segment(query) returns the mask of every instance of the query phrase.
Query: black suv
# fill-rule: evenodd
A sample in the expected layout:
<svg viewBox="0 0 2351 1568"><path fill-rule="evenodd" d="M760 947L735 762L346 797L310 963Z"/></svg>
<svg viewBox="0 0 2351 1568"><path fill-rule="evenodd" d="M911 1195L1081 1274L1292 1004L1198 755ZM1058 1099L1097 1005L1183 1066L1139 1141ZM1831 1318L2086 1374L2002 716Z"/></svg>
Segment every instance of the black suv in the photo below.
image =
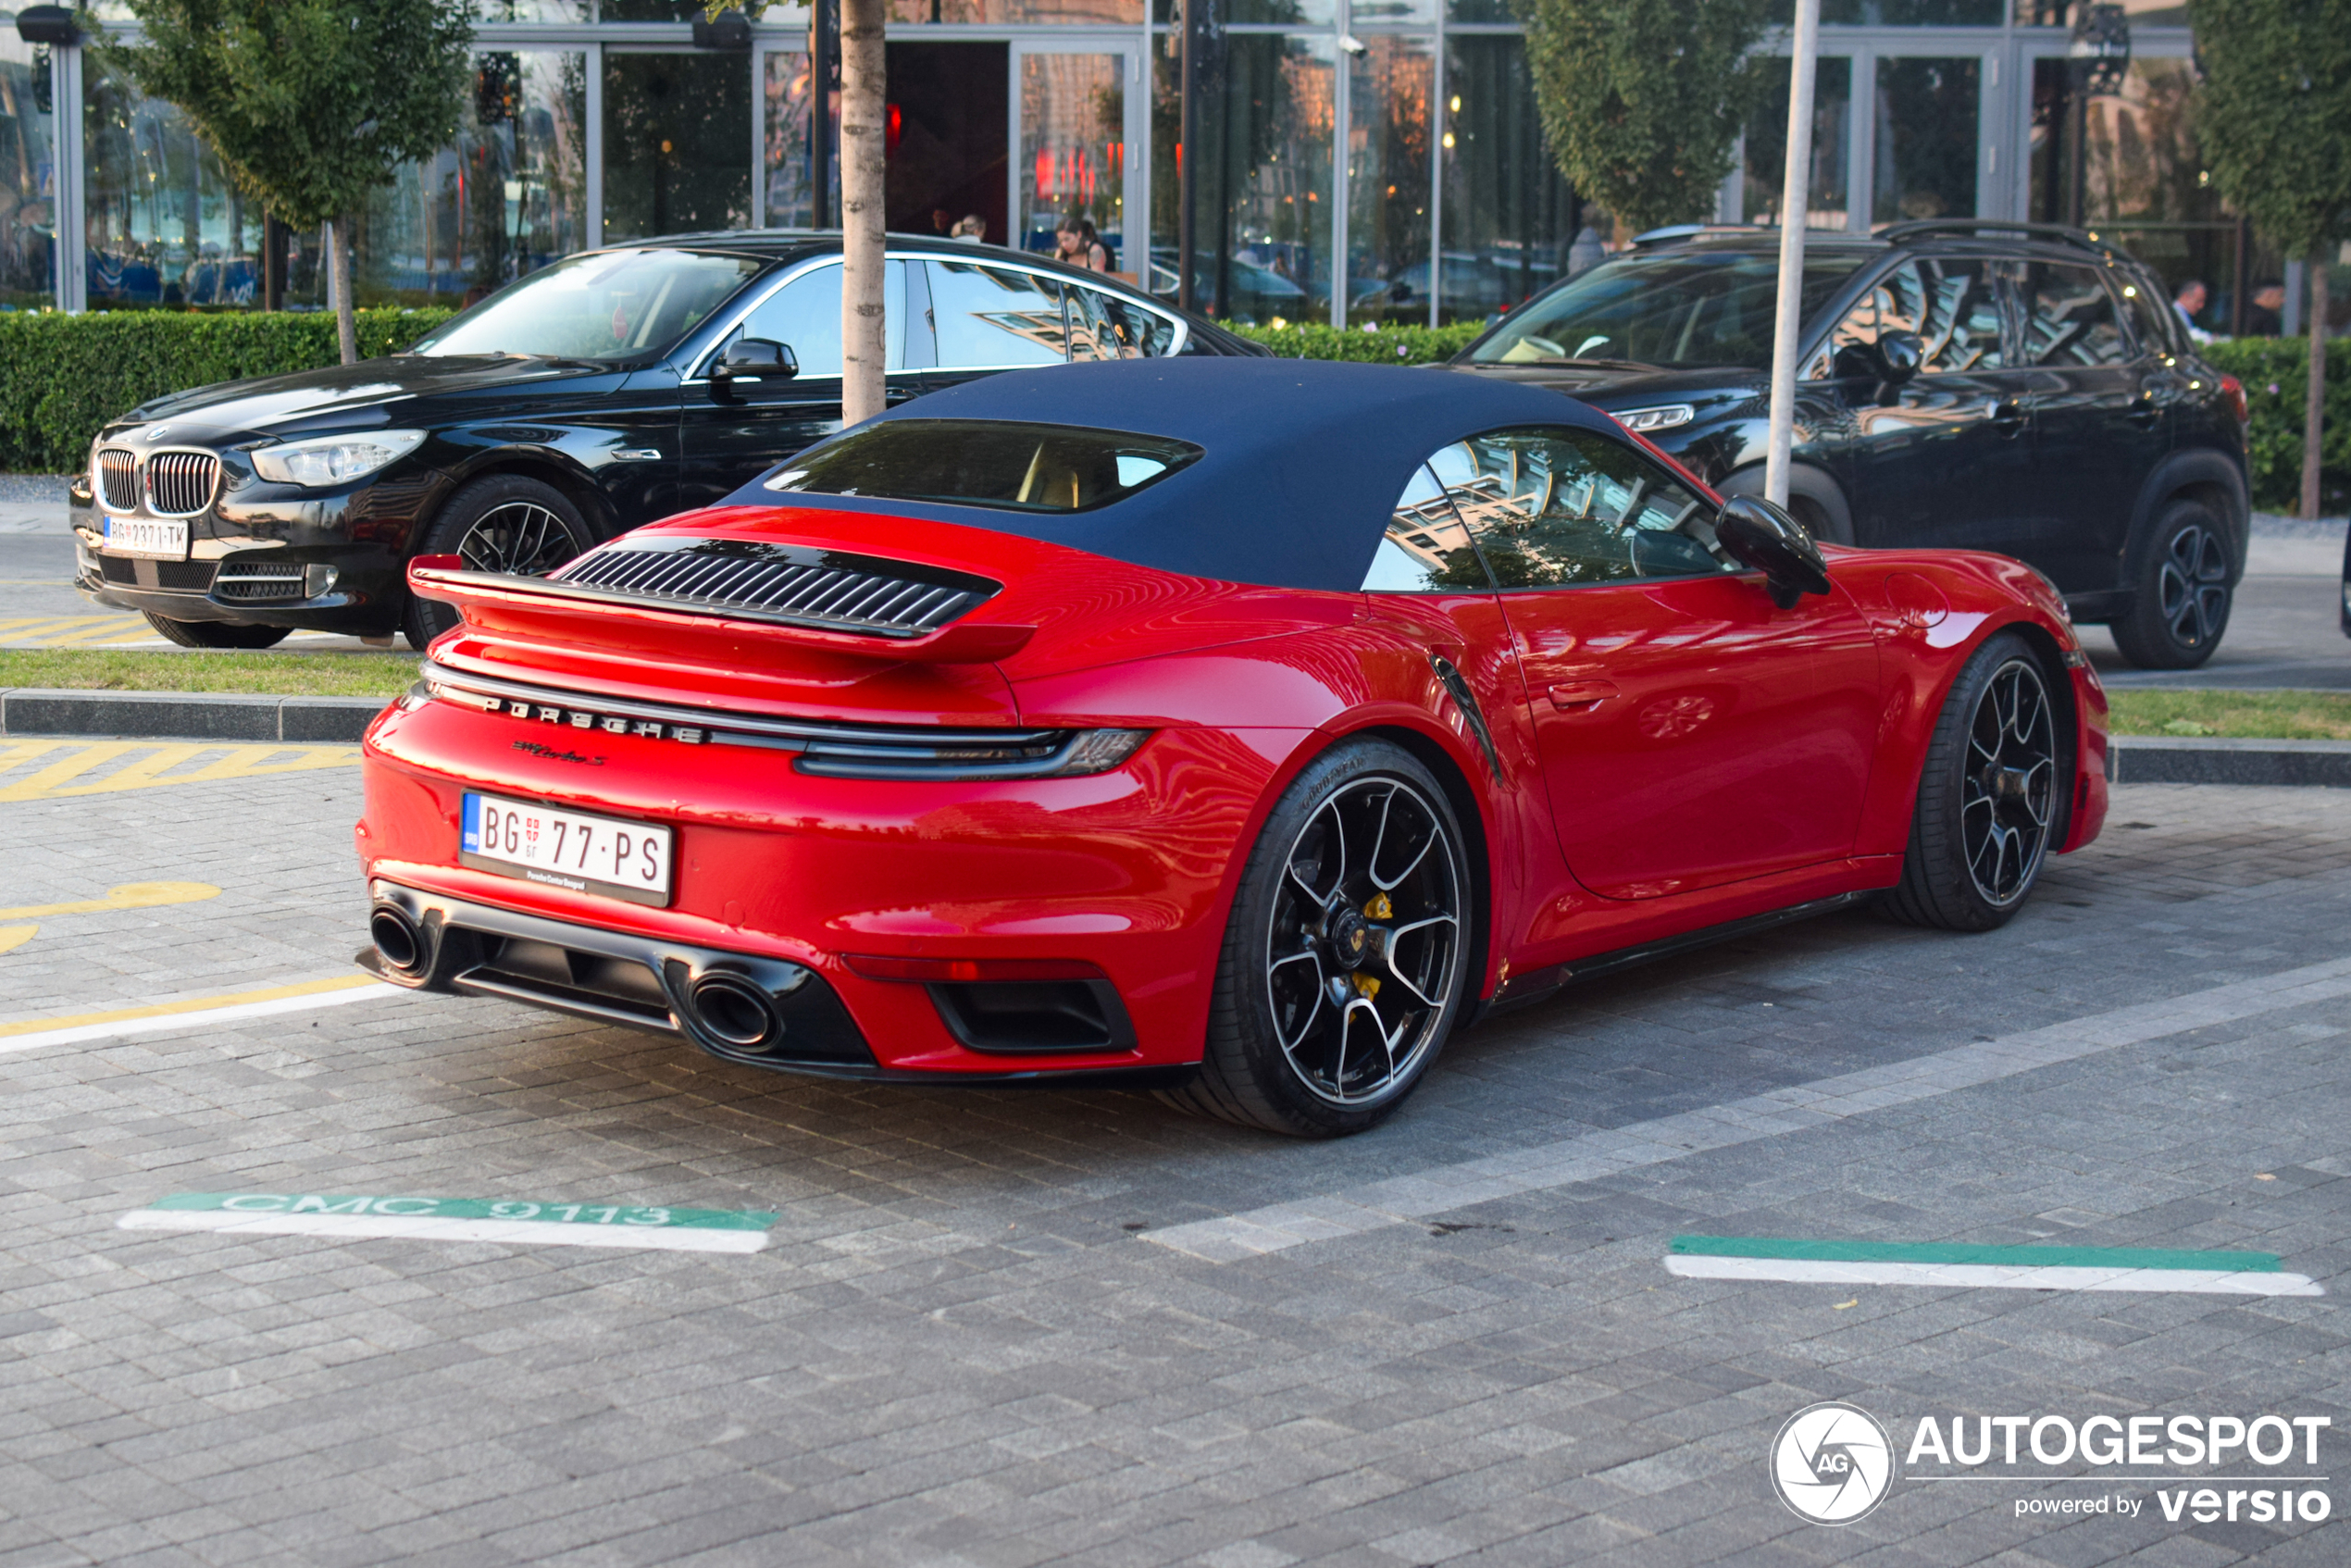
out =
<svg viewBox="0 0 2351 1568"><path fill-rule="evenodd" d="M1979 219L1893 224L1868 238L1820 233L1807 239L1791 508L1823 540L1866 547L1932 546L1991 550L2021 558L2055 581L2077 621L2108 623L2123 656L2146 668L2189 668L2208 659L2223 633L2248 541L2245 394L2238 381L2199 360L2155 278L2125 253L2079 230ZM1777 280L1777 230L1686 229L1644 235L1632 251L1553 287L1506 316L1451 362L1460 369L1550 385L1607 410L1726 492L1761 493Z"/></svg>
<svg viewBox="0 0 2351 1568"><path fill-rule="evenodd" d="M479 569L543 573L624 529L719 499L840 425L840 243L837 233L739 231L659 239L576 255L512 284L397 355L348 367L212 386L148 403L104 429L70 493L80 588L100 604L143 612L160 633L188 646L260 648L300 628L383 637L402 629L418 648L454 622L449 608L405 592L404 564L416 554L458 554ZM1113 279L999 248L892 237L885 285L890 401L1001 369L1087 359L1267 351Z"/></svg>

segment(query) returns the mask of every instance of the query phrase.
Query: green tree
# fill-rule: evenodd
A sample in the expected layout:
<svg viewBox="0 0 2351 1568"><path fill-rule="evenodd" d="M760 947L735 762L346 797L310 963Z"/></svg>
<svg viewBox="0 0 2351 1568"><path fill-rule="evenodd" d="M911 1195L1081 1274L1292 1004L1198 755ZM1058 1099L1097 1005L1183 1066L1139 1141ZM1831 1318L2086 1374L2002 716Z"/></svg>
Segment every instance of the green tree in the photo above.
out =
<svg viewBox="0 0 2351 1568"><path fill-rule="evenodd" d="M1751 105L1773 70L1785 76L1786 62L1750 56L1766 25L1767 0L1513 0L1526 31L1527 57L1540 118L1559 168L1582 197L1618 215L1637 230L1709 216L1717 188L1732 169L1735 142Z"/></svg>
<svg viewBox="0 0 2351 1568"><path fill-rule="evenodd" d="M466 0L128 0L143 33L140 43L108 42L105 53L145 93L179 106L238 186L295 228L330 224L342 360L357 360L349 244L350 223L371 191L392 183L398 165L431 156L454 139L471 80L469 6Z"/></svg>
<svg viewBox="0 0 2351 1568"><path fill-rule="evenodd" d="M2196 104L2196 129L2215 186L2283 255L2309 257L2311 288L2301 493L2302 515L2314 518L2320 512L2328 254L2351 236L2351 0L2189 0L2205 75Z"/></svg>

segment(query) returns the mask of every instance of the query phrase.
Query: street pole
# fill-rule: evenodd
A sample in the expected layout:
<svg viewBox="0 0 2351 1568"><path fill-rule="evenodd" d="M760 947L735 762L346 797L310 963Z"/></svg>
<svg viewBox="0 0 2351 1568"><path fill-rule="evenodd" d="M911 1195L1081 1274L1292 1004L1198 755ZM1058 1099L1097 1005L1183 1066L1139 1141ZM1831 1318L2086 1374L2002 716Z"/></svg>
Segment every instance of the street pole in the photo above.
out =
<svg viewBox="0 0 2351 1568"><path fill-rule="evenodd" d="M1770 395L1765 492L1770 503L1785 508L1788 501L1794 407L1801 324L1801 298L1820 6L1819 0L1797 0L1792 44L1789 114L1782 205L1777 308Z"/></svg>

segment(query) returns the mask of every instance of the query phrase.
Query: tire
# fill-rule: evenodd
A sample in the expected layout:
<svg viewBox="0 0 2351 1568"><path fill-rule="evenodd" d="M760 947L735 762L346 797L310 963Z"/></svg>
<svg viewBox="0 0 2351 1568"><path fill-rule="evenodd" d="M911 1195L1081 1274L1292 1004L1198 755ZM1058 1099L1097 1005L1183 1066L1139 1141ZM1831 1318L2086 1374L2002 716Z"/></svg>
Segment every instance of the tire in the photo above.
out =
<svg viewBox="0 0 2351 1568"><path fill-rule="evenodd" d="M2050 693L2048 673L2022 638L2005 632L1991 639L1969 659L1948 694L1930 740L1900 882L1880 904L1881 913L1901 923L1961 931L1987 931L2004 925L2027 900L2066 817L2068 780L2060 778L2062 711Z"/></svg>
<svg viewBox="0 0 2351 1568"><path fill-rule="evenodd" d="M143 617L156 633L179 646L202 649L262 650L274 646L291 634L290 628L209 621L182 621L165 617L152 612L143 612Z"/></svg>
<svg viewBox="0 0 2351 1568"><path fill-rule="evenodd" d="M2232 566L2229 535L2222 520L2205 503L2182 497L2167 504L2158 513L2134 581L2131 612L2112 622L2109 628L2120 652L2133 666L2154 669L2186 669L2205 664L2222 640L2233 604Z"/></svg>
<svg viewBox="0 0 2351 1568"><path fill-rule="evenodd" d="M471 481L454 494L421 538L417 554L460 554L469 569L543 576L587 551L596 542L578 508L563 493L538 480L516 475L496 475ZM417 652L460 623L454 606L411 595L404 620L404 635Z"/></svg>
<svg viewBox="0 0 2351 1568"><path fill-rule="evenodd" d="M1364 1131L1391 1114L1420 1082L1464 1011L1472 929L1470 866L1460 826L1443 790L1424 765L1393 744L1368 739L1343 742L1311 764L1277 803L1244 867L1216 972L1202 1065L1192 1082L1160 1096L1178 1108L1248 1126L1305 1138L1334 1138Z"/></svg>

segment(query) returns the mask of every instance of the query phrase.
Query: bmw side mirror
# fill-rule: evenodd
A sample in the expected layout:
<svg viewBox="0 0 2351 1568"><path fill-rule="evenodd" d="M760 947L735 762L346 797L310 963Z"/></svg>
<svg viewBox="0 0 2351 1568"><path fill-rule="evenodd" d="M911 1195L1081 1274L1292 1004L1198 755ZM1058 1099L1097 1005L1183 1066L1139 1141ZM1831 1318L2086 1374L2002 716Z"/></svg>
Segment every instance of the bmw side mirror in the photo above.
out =
<svg viewBox="0 0 2351 1568"><path fill-rule="evenodd" d="M1900 388L1916 375L1923 360L1923 343L1916 332L1896 330L1882 333L1874 345L1873 367L1882 390L1889 391Z"/></svg>
<svg viewBox="0 0 2351 1568"><path fill-rule="evenodd" d="M770 340L745 338L728 343L711 371L710 380L714 394L725 399L740 385L790 380L800 372L796 357L790 345Z"/></svg>
<svg viewBox="0 0 2351 1568"><path fill-rule="evenodd" d="M1781 608L1792 607L1803 594L1828 594L1831 585L1823 559L1808 530L1785 510L1759 497L1741 495L1726 500L1715 521L1716 540L1723 549L1744 566L1763 573L1773 603Z"/></svg>

